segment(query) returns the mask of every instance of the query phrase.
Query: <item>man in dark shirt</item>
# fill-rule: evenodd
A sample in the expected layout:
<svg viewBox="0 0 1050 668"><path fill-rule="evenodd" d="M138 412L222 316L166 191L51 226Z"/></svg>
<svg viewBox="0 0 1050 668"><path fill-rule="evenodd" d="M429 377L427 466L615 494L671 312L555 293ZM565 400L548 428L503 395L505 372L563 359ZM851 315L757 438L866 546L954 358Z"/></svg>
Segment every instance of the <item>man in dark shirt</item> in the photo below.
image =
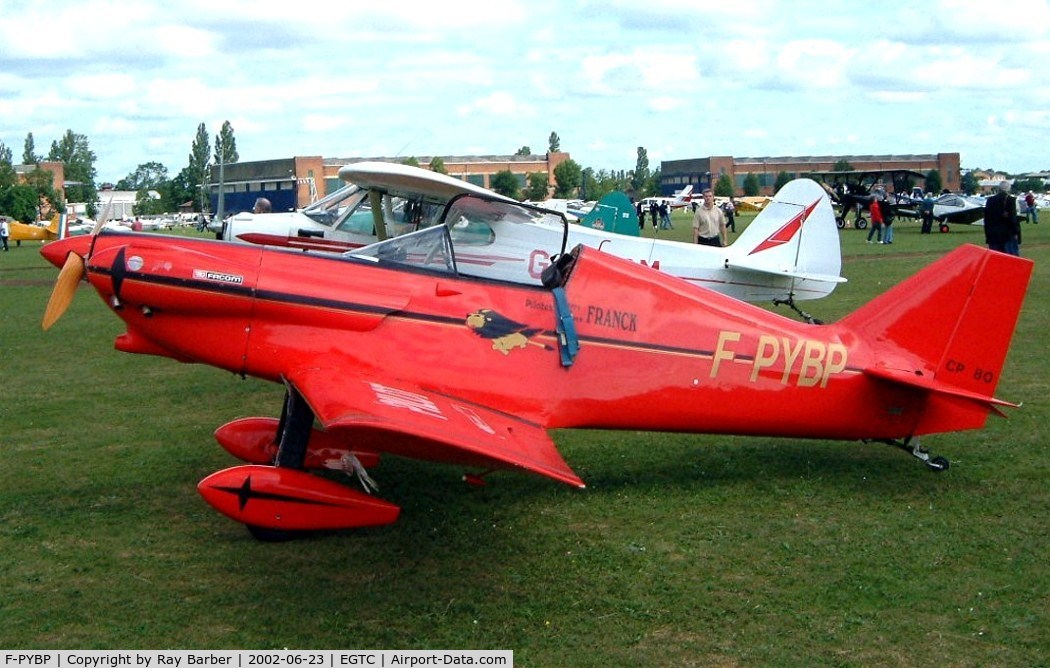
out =
<svg viewBox="0 0 1050 668"><path fill-rule="evenodd" d="M1014 255L1019 255L1019 246L1021 242L1021 231L1017 216L1016 199L1009 195L1009 183L1004 181L999 184L999 191L987 199L984 211L984 228L987 245L990 249Z"/></svg>

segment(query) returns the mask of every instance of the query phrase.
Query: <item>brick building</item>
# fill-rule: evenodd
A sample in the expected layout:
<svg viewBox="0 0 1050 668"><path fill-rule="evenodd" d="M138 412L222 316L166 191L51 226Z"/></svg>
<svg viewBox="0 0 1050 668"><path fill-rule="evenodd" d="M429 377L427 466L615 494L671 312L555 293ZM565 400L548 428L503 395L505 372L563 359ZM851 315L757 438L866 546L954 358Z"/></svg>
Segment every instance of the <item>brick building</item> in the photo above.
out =
<svg viewBox="0 0 1050 668"><path fill-rule="evenodd" d="M960 191L960 153L939 153L935 154L814 156L804 157L750 157L714 156L703 158L665 161L661 163L660 194L668 196L688 185L692 185L697 192L708 187L713 188L724 173L732 180L736 195L742 195L744 180L751 174L758 180L761 195L771 195L778 175L783 171L791 178L803 177L810 172L831 171L839 161L847 161L856 171L886 169L907 169L923 173L936 169L940 173L943 187L955 192Z"/></svg>
<svg viewBox="0 0 1050 668"><path fill-rule="evenodd" d="M221 179L225 193L223 211L229 213L250 210L258 197L265 197L271 201L274 211L287 211L304 207L345 185L338 177L338 170L346 164L368 160L397 163L403 162L403 158L325 158L318 156L300 156L289 158L249 162L239 162L223 166ZM496 173L508 170L518 178L520 184L524 189L529 174L540 173L547 175L547 184L554 185L554 168L571 157L566 152L551 152L543 155L507 156L441 156L448 175L485 188L491 188L491 179ZM210 203L212 212L217 212L220 177L220 167L211 165ZM423 169L431 162L432 156L416 156L417 161Z"/></svg>

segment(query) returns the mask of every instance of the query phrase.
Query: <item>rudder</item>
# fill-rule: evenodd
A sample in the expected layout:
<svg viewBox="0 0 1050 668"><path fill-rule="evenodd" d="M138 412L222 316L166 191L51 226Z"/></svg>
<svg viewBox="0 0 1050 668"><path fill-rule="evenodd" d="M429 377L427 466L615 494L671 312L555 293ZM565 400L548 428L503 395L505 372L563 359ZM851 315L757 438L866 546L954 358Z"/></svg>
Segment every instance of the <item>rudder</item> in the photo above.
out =
<svg viewBox="0 0 1050 668"><path fill-rule="evenodd" d="M900 350L879 352L876 370L869 370L872 374L931 391L940 408L949 410L933 411L925 417L921 432L940 431L946 426L961 428L960 421L984 417L997 400L993 398L1022 306L1033 266L1032 261L966 244L953 251L842 319L839 324L877 345L889 344Z"/></svg>

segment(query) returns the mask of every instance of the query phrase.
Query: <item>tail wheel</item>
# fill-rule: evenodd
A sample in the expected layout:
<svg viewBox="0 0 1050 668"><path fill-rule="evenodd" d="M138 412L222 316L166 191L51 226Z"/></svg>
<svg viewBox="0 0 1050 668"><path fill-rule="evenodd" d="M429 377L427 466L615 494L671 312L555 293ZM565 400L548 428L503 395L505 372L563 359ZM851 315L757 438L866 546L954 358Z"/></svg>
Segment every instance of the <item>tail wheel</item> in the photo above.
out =
<svg viewBox="0 0 1050 668"><path fill-rule="evenodd" d="M935 471L939 472L949 469L950 463L948 459L942 456L935 456L926 461L926 466Z"/></svg>

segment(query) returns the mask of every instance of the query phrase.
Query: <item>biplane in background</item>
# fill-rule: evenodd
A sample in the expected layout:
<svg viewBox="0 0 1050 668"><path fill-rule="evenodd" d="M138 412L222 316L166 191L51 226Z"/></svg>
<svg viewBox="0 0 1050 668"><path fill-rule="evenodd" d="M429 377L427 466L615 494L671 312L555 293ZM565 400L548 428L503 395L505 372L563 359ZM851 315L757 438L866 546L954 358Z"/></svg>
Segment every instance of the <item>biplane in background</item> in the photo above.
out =
<svg viewBox="0 0 1050 668"><path fill-rule="evenodd" d="M918 172L906 169L881 169L877 170L858 170L809 172L805 176L818 180L828 193L837 209L836 218L837 225L841 229L849 225L851 213L853 228L866 229L868 222L864 215L874 198L879 196L884 218L891 221L897 217L919 217L910 194L917 181L925 181L925 176Z"/></svg>
<svg viewBox="0 0 1050 668"><path fill-rule="evenodd" d="M301 212L273 214L241 214L230 219L222 237L227 240L288 247L309 251L344 252L381 239L391 238L445 221L461 238L457 258L460 263L491 266L502 278L538 277L550 260L547 248L560 245L562 235L567 233L569 248L582 243L747 301L773 301L794 307L794 302L827 296L841 281L841 250L831 204L821 188L811 180L799 179L787 184L729 247L721 248L638 236L638 220L629 199L621 193L609 193L577 224L562 228L563 213L531 206L529 210L550 214L533 216L527 224L504 224L498 217L465 223L442 217L445 204L454 197L469 194L512 203L517 202L461 180L416 167L382 162L362 162L345 165L338 173L349 184L335 196Z"/></svg>
<svg viewBox="0 0 1050 668"><path fill-rule="evenodd" d="M538 277L524 271L503 275L498 265L466 262L489 221L525 225L556 214L500 199L465 193L448 201L436 225L340 255L207 240L105 230L48 244L40 252L62 270L44 316L45 329L58 320L84 277L127 329L115 341L118 350L204 364L284 385L286 394L281 417L239 418L217 429L215 438L242 463L208 476L197 486L205 501L262 539L282 539L299 533L394 523L401 508L374 495L373 469L386 454L448 463L468 469L467 480L481 485L494 470L527 471L580 488L585 484L560 455L548 429L581 428L881 441L903 448L937 471L948 467L948 459L932 456L918 444L921 435L979 428L1006 403L994 396L1032 269L1032 261L968 245L960 247L832 325L808 325L588 246L566 247L569 223L560 217L564 233L540 239L548 262ZM335 468L359 479L363 492L318 473ZM534 262L535 241L518 249L521 267Z"/></svg>

